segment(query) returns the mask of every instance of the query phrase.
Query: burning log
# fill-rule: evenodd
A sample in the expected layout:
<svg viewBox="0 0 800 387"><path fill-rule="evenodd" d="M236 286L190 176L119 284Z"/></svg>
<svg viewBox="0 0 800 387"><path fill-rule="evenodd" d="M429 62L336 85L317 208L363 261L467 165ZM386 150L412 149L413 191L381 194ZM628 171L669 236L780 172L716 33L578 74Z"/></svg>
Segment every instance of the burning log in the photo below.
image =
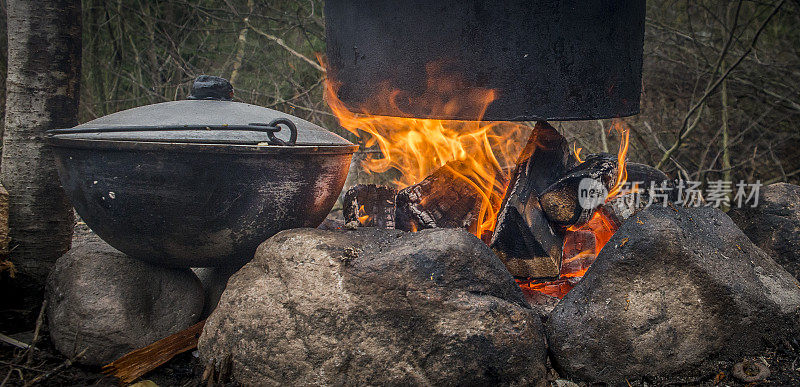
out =
<svg viewBox="0 0 800 387"><path fill-rule="evenodd" d="M542 209L549 220L562 226L582 225L589 221L597 208L602 207L620 223L653 199L652 202L660 203L665 200L674 202L676 194L672 183L664 173L652 167L643 164L627 163L626 169L628 182L636 183L629 195L621 195L606 202L607 195L614 185L618 169L616 156L605 153L589 155L585 161L572 169L556 183L546 189L539 198ZM657 191L663 189L663 193Z"/></svg>
<svg viewBox="0 0 800 387"><path fill-rule="evenodd" d="M395 228L395 198L398 192L393 188L371 184L358 184L349 189L344 196L344 203L343 214L346 222L358 221L361 226L388 229Z"/></svg>
<svg viewBox="0 0 800 387"><path fill-rule="evenodd" d="M597 241L594 233L587 230L578 230L566 234L565 239L562 264L561 265L561 274L571 273L575 273L575 276L581 276L595 260L594 252L596 251L596 247Z"/></svg>
<svg viewBox="0 0 800 387"><path fill-rule="evenodd" d="M603 247L627 218L648 203L667 203L675 198L670 189L671 183L663 173L646 165L627 163L627 178L639 187L631 190L613 188L619 181L616 176L617 160L609 154L590 155L585 162L573 168L561 179L546 190L540 198L544 212L559 230L564 230L564 240L559 277L556 281L544 280L522 280L519 285L528 293L542 293L559 298L563 297L583 276L593 263ZM611 189L615 196L611 200L607 200L606 194ZM592 189L596 191L589 193L583 192Z"/></svg>
<svg viewBox="0 0 800 387"><path fill-rule="evenodd" d="M602 204L607 193L614 185L617 172L617 164L616 157L607 153L590 154L584 162L569 170L565 175L543 192L539 198L542 209L549 220L560 225L566 226L586 223L592 216L596 207Z"/></svg>
<svg viewBox="0 0 800 387"><path fill-rule="evenodd" d="M399 191L396 198L395 227L407 231L414 231L427 228L465 228L475 235L478 225L478 219L484 200L475 183L458 171L466 169L463 161L451 161L438 169L419 183L405 188ZM499 173L496 178L502 178Z"/></svg>
<svg viewBox="0 0 800 387"><path fill-rule="evenodd" d="M539 203L538 195L555 182L571 167L574 161L569 152L566 140L548 123L540 121L536 125L518 160L500 210L495 231L490 245L513 275L523 277L558 277L563 243L562 235L551 227Z"/></svg>

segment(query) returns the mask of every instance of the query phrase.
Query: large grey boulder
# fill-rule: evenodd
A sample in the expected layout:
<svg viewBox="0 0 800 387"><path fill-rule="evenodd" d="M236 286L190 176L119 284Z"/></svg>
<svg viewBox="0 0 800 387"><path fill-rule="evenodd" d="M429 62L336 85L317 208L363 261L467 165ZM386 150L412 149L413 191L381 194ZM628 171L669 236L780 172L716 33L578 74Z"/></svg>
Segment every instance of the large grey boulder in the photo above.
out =
<svg viewBox="0 0 800 387"><path fill-rule="evenodd" d="M655 206L642 211L626 221L603 249L580 283L555 307L546 324L548 341L556 367L563 376L593 382L616 382L650 376L704 376L717 360L741 360L742 356L757 354L768 343L796 336L800 331L800 286L795 279L748 239L724 213L714 208L666 208Z"/></svg>
<svg viewBox="0 0 800 387"><path fill-rule="evenodd" d="M733 220L755 244L768 253L777 262L796 277L800 279L800 186L786 183L775 183L761 189L758 206L752 207L732 208L728 213Z"/></svg>
<svg viewBox="0 0 800 387"><path fill-rule="evenodd" d="M128 257L107 244L94 234L90 234L81 240L74 241L72 249L58 260L48 278L46 287L47 313L51 338L56 348L64 355L71 358L86 349L85 355L78 362L90 365L102 365L114 360L130 351L147 345L186 328L198 322L203 308L203 291L200 282L190 270L157 267Z"/></svg>
<svg viewBox="0 0 800 387"><path fill-rule="evenodd" d="M208 319L198 345L200 357L222 369L231 369L234 380L245 385L406 385L542 384L545 379L546 349L540 319L527 305L520 290L501 262L480 240L461 229L430 229L417 233L362 228L353 231L291 230L278 233L259 247L253 260L231 277L216 309Z"/></svg>

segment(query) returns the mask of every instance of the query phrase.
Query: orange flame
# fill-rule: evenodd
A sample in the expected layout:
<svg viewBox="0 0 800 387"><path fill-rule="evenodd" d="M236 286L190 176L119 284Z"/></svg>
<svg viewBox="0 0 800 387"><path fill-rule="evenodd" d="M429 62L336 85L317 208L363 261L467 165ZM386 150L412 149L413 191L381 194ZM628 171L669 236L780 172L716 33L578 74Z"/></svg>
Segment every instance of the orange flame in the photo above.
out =
<svg viewBox="0 0 800 387"><path fill-rule="evenodd" d="M495 229L497 216L511 171L512 166L525 143L525 138L532 132L527 125L510 122L480 122L489 105L496 99L496 91L489 89L464 88L459 80L441 71L441 66L429 65L426 69L428 73L427 92L413 97L388 87L388 83L377 85L369 106L349 109L337 96L338 85L329 78L326 82L326 100L341 126L361 138L366 147L379 146L383 158L369 158L362 164L367 171L377 173L395 169L402 174L394 183L398 189L418 183L437 169L452 161L462 161L452 168L458 177L466 179L475 191L481 202L476 222L470 229L478 238ZM400 106L414 106L414 112L424 107L427 116L448 117L470 115L474 120L469 121L413 118ZM392 116L357 113L353 111L373 111L377 108L383 112L391 112ZM452 97L443 100L442 95Z"/></svg>
<svg viewBox="0 0 800 387"><path fill-rule="evenodd" d="M620 138L620 144L617 155L618 162L617 173L615 184L609 191L606 201L612 199L621 193L623 187L627 179L627 156L629 145L629 140L630 130L622 120L618 119L613 119L609 129L609 133L613 130L619 134Z"/></svg>
<svg viewBox="0 0 800 387"><path fill-rule="evenodd" d="M583 163L583 161L581 157L580 158L580 154L583 148L579 147L576 146L578 145L574 143L573 146L573 154L575 158L578 163Z"/></svg>
<svg viewBox="0 0 800 387"><path fill-rule="evenodd" d="M366 225L370 218L370 214L366 214L366 209L365 211L364 205L361 205L358 212L359 216L357 218L358 222L362 225ZM359 215L361 214L365 214L363 215Z"/></svg>

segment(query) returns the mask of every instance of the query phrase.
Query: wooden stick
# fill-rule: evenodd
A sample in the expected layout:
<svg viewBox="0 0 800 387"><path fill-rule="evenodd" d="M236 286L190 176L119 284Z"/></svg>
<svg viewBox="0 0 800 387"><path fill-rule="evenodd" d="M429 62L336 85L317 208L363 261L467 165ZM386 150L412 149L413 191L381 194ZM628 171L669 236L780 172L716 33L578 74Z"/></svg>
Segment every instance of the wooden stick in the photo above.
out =
<svg viewBox="0 0 800 387"><path fill-rule="evenodd" d="M17 348L26 349L30 348L30 345L17 340L5 335L0 333L0 341L1 341L10 345L17 347Z"/></svg>
<svg viewBox="0 0 800 387"><path fill-rule="evenodd" d="M46 310L47 304L47 300L44 300L42 303L39 314L37 318L33 338L29 348L27 350L27 357L25 365L30 366L33 361L33 353L36 346L39 340L40 336L40 331L43 324L44 315Z"/></svg>
<svg viewBox="0 0 800 387"><path fill-rule="evenodd" d="M30 381L24 384L25 387L33 385L44 381L54 376L63 370L69 367L86 353L87 349L83 349L79 354L72 358L66 360L62 363L56 367L49 371L43 374L38 376Z"/></svg>
<svg viewBox="0 0 800 387"><path fill-rule="evenodd" d="M188 328L172 335L157 341L145 347L130 352L113 362L108 364L103 367L103 373L113 375L125 383L130 383L139 377L153 370L167 362L175 356L179 354L196 348L199 336L205 324L205 319Z"/></svg>

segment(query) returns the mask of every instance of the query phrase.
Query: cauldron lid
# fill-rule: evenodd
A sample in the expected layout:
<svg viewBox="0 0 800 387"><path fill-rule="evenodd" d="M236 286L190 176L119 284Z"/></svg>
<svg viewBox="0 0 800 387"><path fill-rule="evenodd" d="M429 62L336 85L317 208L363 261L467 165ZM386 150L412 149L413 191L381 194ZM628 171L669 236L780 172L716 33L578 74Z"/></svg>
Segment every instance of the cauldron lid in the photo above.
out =
<svg viewBox="0 0 800 387"><path fill-rule="evenodd" d="M202 77L196 81L189 100L166 102L129 109L101 117L69 129L50 130L50 134L59 139L82 140L153 142L168 143L173 142L207 144L264 145L353 146L349 141L317 125L294 116L271 109L254 105L226 100L225 96L208 96L197 89ZM292 134L291 126L296 127L296 136Z"/></svg>

